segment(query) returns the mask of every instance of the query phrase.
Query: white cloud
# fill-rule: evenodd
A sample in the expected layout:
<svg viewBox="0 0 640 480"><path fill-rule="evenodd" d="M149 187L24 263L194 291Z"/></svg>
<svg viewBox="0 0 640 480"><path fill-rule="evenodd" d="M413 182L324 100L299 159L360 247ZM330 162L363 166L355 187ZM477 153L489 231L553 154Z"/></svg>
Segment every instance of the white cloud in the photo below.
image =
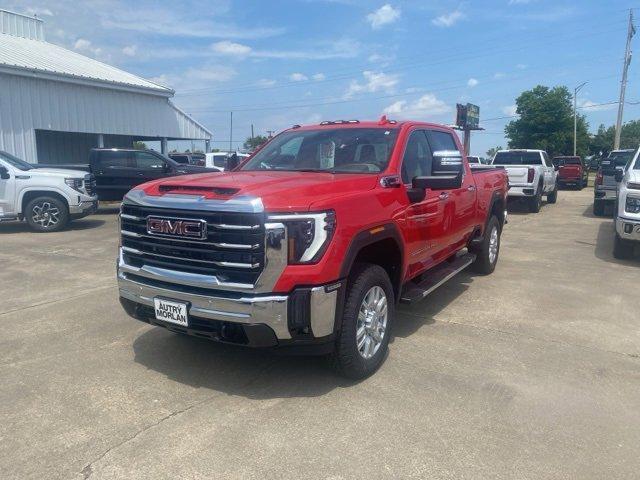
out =
<svg viewBox="0 0 640 480"><path fill-rule="evenodd" d="M180 73L162 74L151 79L154 82L171 87L179 94L181 90L199 89L211 87L213 83L220 83L228 81L235 77L237 73L234 68L224 65L208 65L201 67L192 67L185 70L179 70Z"/></svg>
<svg viewBox="0 0 640 480"><path fill-rule="evenodd" d="M312 76L312 79L316 81L322 81L326 79L326 78L325 74L321 73L317 73Z"/></svg>
<svg viewBox="0 0 640 480"><path fill-rule="evenodd" d="M262 87L269 87L274 85L277 83L276 80L263 78L263 79L258 80L256 83L257 86Z"/></svg>
<svg viewBox="0 0 640 480"><path fill-rule="evenodd" d="M432 116L440 115L451 112L452 108L443 101L437 98L434 94L429 93L422 96L415 101L411 103L405 100L396 101L383 110L384 113L397 116L402 118L425 116L425 115Z"/></svg>
<svg viewBox="0 0 640 480"><path fill-rule="evenodd" d="M526 66L528 65L524 64L521 63L516 65L516 68L520 70L524 70L528 67Z"/></svg>
<svg viewBox="0 0 640 480"><path fill-rule="evenodd" d="M365 82L361 83L356 80L352 80L344 97L350 97L355 94L364 92L369 93L380 91L384 91L392 93L399 80L399 76L396 74L386 74L382 72L364 71L363 74Z"/></svg>
<svg viewBox="0 0 640 480"><path fill-rule="evenodd" d="M514 105L509 105L502 108L502 112L506 115L509 116L513 116L517 115L517 107L514 103Z"/></svg>
<svg viewBox="0 0 640 480"><path fill-rule="evenodd" d="M578 107L586 110L590 112L595 111L604 111L613 110L618 108L618 104L616 103L605 105L601 105L597 103L590 100L585 99L583 100L578 100Z"/></svg>
<svg viewBox="0 0 640 480"><path fill-rule="evenodd" d="M123 47L122 52L125 55L130 57L134 57L136 55L137 51L137 46L135 45L131 45Z"/></svg>
<svg viewBox="0 0 640 480"><path fill-rule="evenodd" d="M469 78L468 82L467 83L468 86L473 88L474 87L478 85L478 80L474 78Z"/></svg>
<svg viewBox="0 0 640 480"><path fill-rule="evenodd" d="M90 41L83 38L78 38L75 42L73 46L74 49L85 54L93 55L94 56L98 56L102 53L102 49L98 47L94 47Z"/></svg>
<svg viewBox="0 0 640 480"><path fill-rule="evenodd" d="M377 29L385 25L393 23L399 19L401 14L400 9L395 9L389 4L385 4L377 10L371 13L366 16L367 21L368 21L373 29Z"/></svg>
<svg viewBox="0 0 640 480"><path fill-rule="evenodd" d="M459 10L456 10L448 14L444 14L433 19L432 22L435 26L448 28L452 26L460 20L464 18L464 14Z"/></svg>
<svg viewBox="0 0 640 480"><path fill-rule="evenodd" d="M25 13L28 15L35 16L53 16L53 12L50 9L46 8L34 7L31 7L27 8Z"/></svg>
<svg viewBox="0 0 640 480"><path fill-rule="evenodd" d="M296 72L289 75L289 80L295 82L305 81L309 78L305 75L301 73Z"/></svg>
<svg viewBox="0 0 640 480"><path fill-rule="evenodd" d="M493 76L493 78L497 80L497 79L501 79L505 77L506 75L502 72L496 72Z"/></svg>
<svg viewBox="0 0 640 480"><path fill-rule="evenodd" d="M251 47L242 44L229 41L220 41L212 44L210 48L216 53L223 55L235 56L239 56L241 57L249 55L252 51Z"/></svg>

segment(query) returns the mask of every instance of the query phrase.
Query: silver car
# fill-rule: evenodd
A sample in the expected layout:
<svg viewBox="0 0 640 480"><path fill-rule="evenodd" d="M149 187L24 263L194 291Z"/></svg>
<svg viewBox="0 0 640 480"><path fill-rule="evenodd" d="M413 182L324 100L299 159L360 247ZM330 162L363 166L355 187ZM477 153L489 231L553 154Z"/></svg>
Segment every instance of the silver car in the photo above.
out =
<svg viewBox="0 0 640 480"><path fill-rule="evenodd" d="M637 149L626 149L624 150L614 150L610 152L607 158L602 160L601 164L596 176L594 190L594 200L593 211L594 215L600 216L604 215L606 206L613 206L616 200L618 184L616 181L616 170L624 170L634 157L636 153Z"/></svg>

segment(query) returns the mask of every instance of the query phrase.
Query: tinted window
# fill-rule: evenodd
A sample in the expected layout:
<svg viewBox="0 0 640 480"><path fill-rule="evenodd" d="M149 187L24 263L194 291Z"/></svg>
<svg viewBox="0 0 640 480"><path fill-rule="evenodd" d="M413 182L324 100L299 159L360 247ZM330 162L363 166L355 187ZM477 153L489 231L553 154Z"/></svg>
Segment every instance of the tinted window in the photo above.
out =
<svg viewBox="0 0 640 480"><path fill-rule="evenodd" d="M432 130L427 132L427 135L432 151L457 151L458 148L451 134L450 133Z"/></svg>
<svg viewBox="0 0 640 480"><path fill-rule="evenodd" d="M0 158L2 159L14 167L19 169L23 171L29 170L33 167L26 162L6 152L1 151L0 154Z"/></svg>
<svg viewBox="0 0 640 480"><path fill-rule="evenodd" d="M611 152L607 158L607 160L613 160L616 167L621 167L626 166L627 163L632 160L635 154L635 151L620 151L616 152Z"/></svg>
<svg viewBox="0 0 640 480"><path fill-rule="evenodd" d="M510 151L505 151L501 152L497 152L493 162L496 165L542 165L541 158L539 152Z"/></svg>
<svg viewBox="0 0 640 480"><path fill-rule="evenodd" d="M401 171L402 175L402 179L405 184L411 183L412 179L417 176L425 176L430 175L432 167L432 154L424 131L414 131L411 135L407 143L403 158Z"/></svg>
<svg viewBox="0 0 640 480"><path fill-rule="evenodd" d="M327 171L333 173L375 173L383 171L386 167L397 136L397 129L373 128L332 128L328 127L311 130L293 131L284 132L273 139L250 160L242 166L242 170L254 170Z"/></svg>
<svg viewBox="0 0 640 480"><path fill-rule="evenodd" d="M581 159L578 157L556 157L553 161L554 165L562 166L563 165L581 165Z"/></svg>
<svg viewBox="0 0 640 480"><path fill-rule="evenodd" d="M161 169L165 166L165 162L160 158L152 154L145 152L134 152L134 160L135 168L140 169Z"/></svg>
<svg viewBox="0 0 640 480"><path fill-rule="evenodd" d="M479 159L479 157L473 156L468 156L467 158L469 163L472 164L479 164L481 163Z"/></svg>
<svg viewBox="0 0 640 480"><path fill-rule="evenodd" d="M117 151L110 151L100 151L99 156L99 161L100 165L104 168L126 168L131 166L129 162L129 152Z"/></svg>
<svg viewBox="0 0 640 480"><path fill-rule="evenodd" d="M171 158L176 162L182 164L189 164L189 156L185 155L171 155L170 158Z"/></svg>

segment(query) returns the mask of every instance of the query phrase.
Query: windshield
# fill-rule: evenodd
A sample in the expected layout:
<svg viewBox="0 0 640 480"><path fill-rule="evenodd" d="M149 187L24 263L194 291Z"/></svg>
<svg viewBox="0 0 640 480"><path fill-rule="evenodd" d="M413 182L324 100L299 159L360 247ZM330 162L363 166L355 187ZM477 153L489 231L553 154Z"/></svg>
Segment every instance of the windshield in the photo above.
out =
<svg viewBox="0 0 640 480"><path fill-rule="evenodd" d="M24 171L32 169L33 167L32 165L4 151L0 151L0 158L8 163L14 167Z"/></svg>
<svg viewBox="0 0 640 480"><path fill-rule="evenodd" d="M502 152L497 152L495 157L492 163L495 165L541 165L542 163L540 153L538 152L510 151L506 151Z"/></svg>
<svg viewBox="0 0 640 480"><path fill-rule="evenodd" d="M368 172L373 173L382 172L387 166L397 135L397 129L371 128L351 128L329 129L322 128L317 130L289 131L281 134L276 137L240 168L245 171L261 170L310 171L324 171L334 173L357 173Z"/></svg>
<svg viewBox="0 0 640 480"><path fill-rule="evenodd" d="M629 151L617 151L611 152L607 158L607 160L613 160L615 163L615 167L622 167L626 166L628 162L632 160L635 154L634 149ZM613 166L612 163L608 165Z"/></svg>

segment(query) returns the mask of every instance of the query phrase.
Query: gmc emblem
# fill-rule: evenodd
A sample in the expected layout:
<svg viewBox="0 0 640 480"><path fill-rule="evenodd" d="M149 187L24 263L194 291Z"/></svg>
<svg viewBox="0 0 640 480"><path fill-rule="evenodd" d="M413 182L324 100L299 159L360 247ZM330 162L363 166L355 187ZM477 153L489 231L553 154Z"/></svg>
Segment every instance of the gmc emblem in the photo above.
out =
<svg viewBox="0 0 640 480"><path fill-rule="evenodd" d="M153 217L147 217L147 232L152 235L158 235L178 237L185 237L193 239L203 240L207 238L207 223L203 220L197 220L170 218Z"/></svg>

